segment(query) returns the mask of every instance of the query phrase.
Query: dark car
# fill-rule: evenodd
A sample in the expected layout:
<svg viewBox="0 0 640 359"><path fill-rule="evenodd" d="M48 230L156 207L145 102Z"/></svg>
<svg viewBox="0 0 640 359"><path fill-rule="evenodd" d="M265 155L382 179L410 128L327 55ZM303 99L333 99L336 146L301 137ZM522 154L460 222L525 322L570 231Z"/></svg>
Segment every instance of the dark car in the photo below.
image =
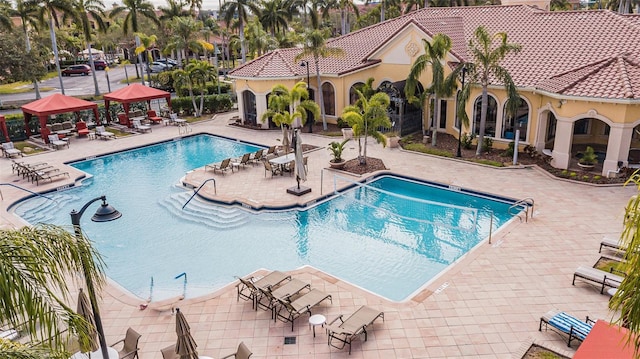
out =
<svg viewBox="0 0 640 359"><path fill-rule="evenodd" d="M62 70L62 75L65 76L70 76L75 74L79 74L85 76L85 75L89 75L91 73L91 69L89 65L72 65Z"/></svg>
<svg viewBox="0 0 640 359"><path fill-rule="evenodd" d="M102 60L94 60L94 66L96 70L105 70L106 67L108 67L108 65L106 61Z"/></svg>

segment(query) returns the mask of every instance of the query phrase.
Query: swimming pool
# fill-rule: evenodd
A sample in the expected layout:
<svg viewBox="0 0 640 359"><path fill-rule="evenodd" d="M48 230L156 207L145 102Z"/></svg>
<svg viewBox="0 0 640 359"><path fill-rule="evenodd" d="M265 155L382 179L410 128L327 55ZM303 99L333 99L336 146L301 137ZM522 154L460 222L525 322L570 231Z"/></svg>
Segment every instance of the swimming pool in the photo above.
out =
<svg viewBox="0 0 640 359"><path fill-rule="evenodd" d="M180 208L191 194L174 184L188 171L222 159L255 151L258 146L207 135L200 135L73 163L73 166L92 175L77 188L48 194L54 201L36 197L20 203L14 207L15 213L30 223L44 222L69 226L69 213L91 199L106 194L110 204L123 213L122 219L99 224L84 218L82 226L106 260L108 277L142 299L149 296L151 277L154 283L153 298L157 300L183 293L183 279L173 279L181 273L187 273L186 296L191 297L209 293L233 281L235 276L249 273L261 268L291 270L304 265L310 265L392 300L404 300L487 237L492 216L494 231L511 218L508 209L512 202L481 197L397 177L382 177L304 210L251 212L239 207L219 206L201 201L191 202L183 212ZM407 202L403 196L422 199ZM445 203L449 206L436 205L431 202Z"/></svg>

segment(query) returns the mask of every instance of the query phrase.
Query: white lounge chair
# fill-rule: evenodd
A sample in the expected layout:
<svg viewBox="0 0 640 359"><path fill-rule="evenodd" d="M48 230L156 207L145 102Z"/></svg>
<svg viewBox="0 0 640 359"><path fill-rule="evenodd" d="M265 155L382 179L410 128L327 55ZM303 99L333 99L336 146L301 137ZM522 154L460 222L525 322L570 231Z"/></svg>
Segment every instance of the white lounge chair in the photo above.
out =
<svg viewBox="0 0 640 359"><path fill-rule="evenodd" d="M621 244L619 239L615 239L606 237L601 241L600 246L599 253L601 253L604 246L605 247L610 248L619 251L626 251L626 247L625 247Z"/></svg>
<svg viewBox="0 0 640 359"><path fill-rule="evenodd" d="M111 132L106 131L104 126L98 126L95 128L96 136L98 137L105 140L113 138L114 139L116 138L115 134Z"/></svg>
<svg viewBox="0 0 640 359"><path fill-rule="evenodd" d="M618 288L623 280L623 277L615 274L590 267L581 266L576 269L574 274L573 279L572 285L575 285L576 277L584 280L593 282L601 285L601 294L603 294L605 287Z"/></svg>
<svg viewBox="0 0 640 359"><path fill-rule="evenodd" d="M4 156L9 158L11 157L18 156L18 155L22 157L23 156L22 152L14 147L14 143L12 142L5 142L7 143L2 143L2 151Z"/></svg>
<svg viewBox="0 0 640 359"><path fill-rule="evenodd" d="M147 125L143 125L140 120L133 120L132 122L135 129L142 132L148 132L152 131L152 130L151 126Z"/></svg>
<svg viewBox="0 0 640 359"><path fill-rule="evenodd" d="M58 149L62 147L67 146L68 149L69 147L69 143L68 139L67 141L60 140L57 134L50 134L52 135L48 135L48 137L49 145L53 148Z"/></svg>

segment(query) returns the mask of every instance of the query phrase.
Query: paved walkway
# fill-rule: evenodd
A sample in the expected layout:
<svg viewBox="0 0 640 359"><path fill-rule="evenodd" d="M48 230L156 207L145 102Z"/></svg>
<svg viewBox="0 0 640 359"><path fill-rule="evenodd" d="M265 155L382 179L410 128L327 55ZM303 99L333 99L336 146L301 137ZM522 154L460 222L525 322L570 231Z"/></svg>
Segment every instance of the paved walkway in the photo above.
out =
<svg viewBox="0 0 640 359"><path fill-rule="evenodd" d="M386 148L371 142L367 150L370 156L383 159L392 172L516 198L535 198L535 216L526 223L515 221L494 235L492 244L486 243L468 255L413 299L403 303L388 302L329 275L307 267L296 270L292 274L333 295L333 303L322 303L316 312L332 318L341 313L349 314L363 303L385 311L385 320L376 322L369 334L369 341L354 341L353 353L328 347L326 334L318 329L315 339L305 317L298 319L292 332L290 324L271 321L269 313L262 310L254 311L248 302L236 300L234 284L205 297L184 300L179 305L188 320L201 354L216 358L232 352L240 341L244 341L254 353L255 358L519 358L532 341L572 354L576 347L567 348L563 338L552 332L538 332L539 317L550 309L559 308L579 317L611 318L606 299L595 287L583 282L571 285L572 274L578 265L593 265L598 258L599 241L606 236L615 237L620 233L624 207L628 198L635 193L635 188L587 186L553 179L536 169L498 169ZM144 359L161 358L160 349L175 342L175 318L170 311L138 310L141 300L123 292L112 282L104 292L101 308L108 344L122 338L129 325L142 333L140 357ZM285 189L296 184L294 178L286 176L270 178L261 167L242 169L238 173L219 176L217 192L261 203L287 203L310 200L321 193L321 179L324 175L323 194L333 189L330 171L323 170L329 159L329 151L322 149L309 154L309 180L303 184L312 188L312 193L299 198L285 194ZM64 167L62 162L179 136L177 127L156 125L151 133L111 141L72 139L71 148L27 157L25 161L44 161ZM194 133L207 132L269 145L279 144L280 131L253 131L227 126L229 114L192 125ZM26 193L7 186L2 186L0 228L21 227L22 221L6 212L7 208ZM19 179L11 173L10 160L0 159L0 183L13 183L38 192L68 184L66 179L37 186ZM303 133L304 142L324 147L333 139ZM344 156L351 159L357 155L357 145L351 142ZM284 345L284 336L296 336L296 344ZM82 174L67 167L73 181Z"/></svg>

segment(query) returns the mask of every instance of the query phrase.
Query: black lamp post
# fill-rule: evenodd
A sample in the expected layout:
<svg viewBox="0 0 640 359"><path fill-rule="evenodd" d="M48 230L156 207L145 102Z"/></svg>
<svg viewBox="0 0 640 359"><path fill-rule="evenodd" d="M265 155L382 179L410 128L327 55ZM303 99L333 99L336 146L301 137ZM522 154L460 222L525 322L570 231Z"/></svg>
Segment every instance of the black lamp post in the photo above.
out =
<svg viewBox="0 0 640 359"><path fill-rule="evenodd" d="M73 225L76 238L81 239L82 235L80 224L80 219L87 208L93 203L100 200L103 201L101 205L91 219L95 222L108 222L120 218L122 214L106 202L106 196L104 196L92 199L83 206L79 212L74 210L70 213L72 225ZM95 289L92 281L87 280L88 274L86 265L83 262L83 270L88 293L94 317L96 328L99 338L102 356L103 359L109 359L108 348L106 344L105 337L95 293Z"/></svg>
<svg viewBox="0 0 640 359"><path fill-rule="evenodd" d="M308 61L304 60L302 60L300 64L301 67L306 67L307 77L307 89L311 88L310 87L310 76L309 65ZM313 131L313 122L311 121L309 121L309 133L312 133Z"/></svg>
<svg viewBox="0 0 640 359"><path fill-rule="evenodd" d="M462 125L461 121L458 123L459 129L458 144L456 157L461 157L461 141L462 129ZM462 78L461 85L462 91L464 91L465 79L466 72L467 70L464 63L462 65ZM456 98L457 96L456 100L459 101L460 99L460 92L458 92ZM458 110L456 107L456 118L458 118ZM458 104L456 101L456 106L457 108Z"/></svg>

